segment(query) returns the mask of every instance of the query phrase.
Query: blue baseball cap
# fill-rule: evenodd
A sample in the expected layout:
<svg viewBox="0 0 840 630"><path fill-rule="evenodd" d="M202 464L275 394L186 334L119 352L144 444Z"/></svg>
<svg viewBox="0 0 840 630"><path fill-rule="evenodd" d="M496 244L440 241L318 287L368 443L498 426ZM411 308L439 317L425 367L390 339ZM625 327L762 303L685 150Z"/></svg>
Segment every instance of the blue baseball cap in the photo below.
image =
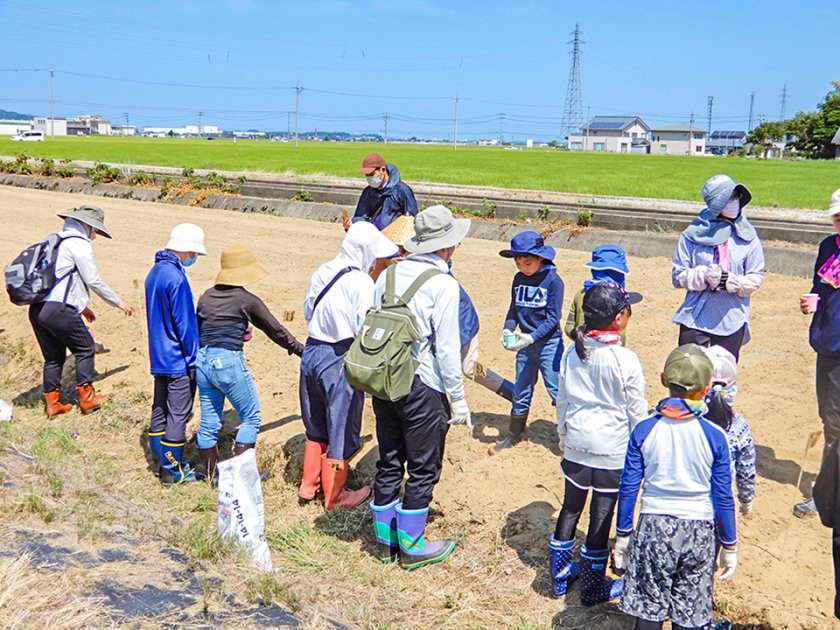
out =
<svg viewBox="0 0 840 630"><path fill-rule="evenodd" d="M525 231L515 235L511 241L510 249L503 250L499 252L500 256L507 258L512 258L517 256L532 255L551 261L555 258L556 253L554 249L550 246L545 245L544 239L539 233L532 231Z"/></svg>
<svg viewBox="0 0 840 630"><path fill-rule="evenodd" d="M624 250L620 246L608 244L597 247L592 251L592 261L584 265L590 269L603 270L612 270L627 275L630 273L626 263L626 255Z"/></svg>

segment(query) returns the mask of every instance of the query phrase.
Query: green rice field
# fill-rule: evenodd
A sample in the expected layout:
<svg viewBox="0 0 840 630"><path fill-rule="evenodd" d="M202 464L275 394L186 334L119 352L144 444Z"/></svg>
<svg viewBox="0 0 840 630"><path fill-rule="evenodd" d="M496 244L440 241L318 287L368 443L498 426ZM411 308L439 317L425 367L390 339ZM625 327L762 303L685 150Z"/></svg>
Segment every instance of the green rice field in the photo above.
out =
<svg viewBox="0 0 840 630"><path fill-rule="evenodd" d="M826 208L832 192L840 187L840 161L781 161L726 157L694 157L612 154L581 154L542 148L511 150L499 147L459 147L456 152L451 146L438 145L308 142L298 145L260 140L217 140L95 137L59 137L40 143L17 143L0 136L0 155L10 156L23 150L33 157L51 157L57 159L84 160L249 172L293 173L300 175L329 175L353 177L365 154L374 151L382 153L387 161L397 164L404 180L556 191L585 194L691 200L700 200L699 190L704 180L717 173L726 173L751 188L755 205L788 208Z"/></svg>

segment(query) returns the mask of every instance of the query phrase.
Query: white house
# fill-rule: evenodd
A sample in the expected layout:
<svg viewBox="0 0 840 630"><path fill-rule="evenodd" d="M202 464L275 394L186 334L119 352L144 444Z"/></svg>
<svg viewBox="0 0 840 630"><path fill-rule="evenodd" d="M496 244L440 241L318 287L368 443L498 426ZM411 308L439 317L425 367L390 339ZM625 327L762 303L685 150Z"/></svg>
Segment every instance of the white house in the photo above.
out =
<svg viewBox="0 0 840 630"><path fill-rule="evenodd" d="M745 131L727 130L715 130L707 140L706 145L706 149L710 154L721 155L734 152L741 148L746 142L748 135Z"/></svg>
<svg viewBox="0 0 840 630"><path fill-rule="evenodd" d="M68 136L67 125L67 120L63 118L56 118L52 120L47 116L40 116L34 118L33 130L42 131L47 136L53 135L58 136Z"/></svg>
<svg viewBox="0 0 840 630"><path fill-rule="evenodd" d="M0 135L15 135L24 131L28 131L32 129L32 120L22 120L18 119L12 120L0 119Z"/></svg>
<svg viewBox="0 0 840 630"><path fill-rule="evenodd" d="M110 130L110 135L117 136L133 136L137 135L137 131L135 126L131 125L124 125L112 124Z"/></svg>
<svg viewBox="0 0 840 630"><path fill-rule="evenodd" d="M637 116L621 116L617 117L597 116L591 119L580 135L569 135L567 143L568 149L572 151L623 153L636 152L633 147L643 147L651 128Z"/></svg>
<svg viewBox="0 0 840 630"><path fill-rule="evenodd" d="M651 129L651 153L656 154L681 155L704 155L706 147L706 131L684 124L674 124Z"/></svg>

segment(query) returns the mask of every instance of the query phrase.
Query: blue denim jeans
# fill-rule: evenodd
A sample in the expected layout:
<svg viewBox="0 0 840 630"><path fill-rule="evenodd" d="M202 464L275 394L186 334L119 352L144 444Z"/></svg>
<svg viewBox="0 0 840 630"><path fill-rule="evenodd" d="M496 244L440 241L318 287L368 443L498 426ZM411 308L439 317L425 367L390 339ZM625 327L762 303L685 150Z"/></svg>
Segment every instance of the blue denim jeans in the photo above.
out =
<svg viewBox="0 0 840 630"><path fill-rule="evenodd" d="M213 447L218 441L218 435L222 425L224 402L226 397L237 413L241 422L236 438L237 442L251 444L256 443L261 421L261 413L257 391L252 377L245 364L244 352L211 347L205 347L198 350L196 365L196 376L199 393L201 416L197 437L198 448L204 449Z"/></svg>
<svg viewBox="0 0 840 630"><path fill-rule="evenodd" d="M548 339L537 342L517 352L516 359L516 380L514 386L513 404L511 413L515 415L525 415L529 411L534 388L540 372L553 405L557 395L559 365L563 350L563 342L560 334Z"/></svg>

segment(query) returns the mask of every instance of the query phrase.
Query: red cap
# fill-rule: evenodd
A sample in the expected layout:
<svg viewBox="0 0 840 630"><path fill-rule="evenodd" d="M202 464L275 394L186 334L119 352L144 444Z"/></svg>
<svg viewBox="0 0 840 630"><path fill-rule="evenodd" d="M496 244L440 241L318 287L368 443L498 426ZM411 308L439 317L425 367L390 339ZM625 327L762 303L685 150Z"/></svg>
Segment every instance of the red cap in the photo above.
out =
<svg viewBox="0 0 840 630"><path fill-rule="evenodd" d="M375 170L386 166L386 163L383 157L377 153L371 153L364 157L362 167L358 169L358 172L369 176Z"/></svg>

